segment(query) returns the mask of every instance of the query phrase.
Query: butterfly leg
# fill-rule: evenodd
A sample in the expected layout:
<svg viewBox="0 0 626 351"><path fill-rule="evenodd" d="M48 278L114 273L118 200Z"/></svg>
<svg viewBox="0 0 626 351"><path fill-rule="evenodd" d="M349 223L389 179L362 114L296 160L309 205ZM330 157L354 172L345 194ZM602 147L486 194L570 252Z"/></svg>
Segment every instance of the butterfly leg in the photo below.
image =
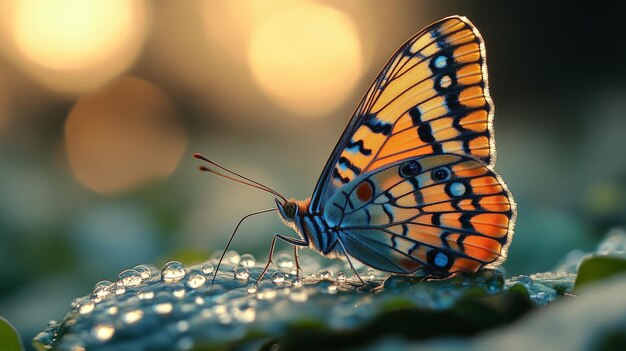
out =
<svg viewBox="0 0 626 351"><path fill-rule="evenodd" d="M337 241L340 245L351 268L355 274L362 284L363 287L368 286L367 284L361 277L358 273L353 264L349 255L348 255L343 243L342 244L341 240L337 239Z"/></svg>
<svg viewBox="0 0 626 351"><path fill-rule="evenodd" d="M276 240L276 239L280 239L294 246L294 250L298 246L308 246L310 242L289 237L279 234L275 234L273 238L271 243L268 261L262 272L255 282L258 284L264 276L269 268L269 267L272 262ZM296 267L300 267L297 259L297 253L296 255Z"/></svg>
<svg viewBox="0 0 626 351"><path fill-rule="evenodd" d="M299 263L298 250L298 245L293 245L294 253L294 259L296 267L296 277L300 277L301 268Z"/></svg>

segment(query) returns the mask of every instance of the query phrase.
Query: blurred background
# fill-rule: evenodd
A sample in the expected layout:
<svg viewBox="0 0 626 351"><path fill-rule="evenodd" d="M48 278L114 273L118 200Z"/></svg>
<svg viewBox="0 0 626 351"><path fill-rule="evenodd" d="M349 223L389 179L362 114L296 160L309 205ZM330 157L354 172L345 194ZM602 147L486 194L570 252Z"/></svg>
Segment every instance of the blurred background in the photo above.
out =
<svg viewBox="0 0 626 351"><path fill-rule="evenodd" d="M491 92L496 105L497 168L515 196L519 210L516 234L505 266L508 276L553 269L570 250L591 251L608 230L626 224L626 83L626 51L621 11L538 2L462 1L232 1L0 0L0 314L14 324L26 340L45 328L47 320L62 318L73 298L88 293L99 279L115 280L118 272L144 262L159 265L170 259L201 260L222 249L239 218L250 212L273 206L272 196L197 171L192 153L200 152L291 197L304 198L310 196L321 169L363 93L392 53L415 32L440 18L454 14L467 15L482 32L487 45ZM271 213L244 223L232 248L265 259L273 233L290 233Z"/></svg>

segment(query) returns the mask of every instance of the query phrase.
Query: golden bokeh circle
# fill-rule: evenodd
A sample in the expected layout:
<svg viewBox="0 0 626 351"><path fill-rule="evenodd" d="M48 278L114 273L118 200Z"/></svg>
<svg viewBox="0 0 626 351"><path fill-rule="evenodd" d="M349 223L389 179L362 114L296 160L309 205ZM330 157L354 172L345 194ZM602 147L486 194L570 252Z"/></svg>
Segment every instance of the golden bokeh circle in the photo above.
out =
<svg viewBox="0 0 626 351"><path fill-rule="evenodd" d="M166 95L158 87L137 78L123 77L97 92L80 97L72 109L65 123L65 141L70 166L77 180L84 185L97 192L104 193L119 191L150 181L163 178L171 174L179 162L185 149L186 141L186 133L178 120L174 107Z"/></svg>
<svg viewBox="0 0 626 351"><path fill-rule="evenodd" d="M354 24L348 16L337 10L329 7L307 2L300 2L269 15L254 28L251 36L248 54L249 63L253 77L269 98L282 107L303 116L318 116L323 115L337 108L352 92L362 71L362 52L358 33Z"/></svg>

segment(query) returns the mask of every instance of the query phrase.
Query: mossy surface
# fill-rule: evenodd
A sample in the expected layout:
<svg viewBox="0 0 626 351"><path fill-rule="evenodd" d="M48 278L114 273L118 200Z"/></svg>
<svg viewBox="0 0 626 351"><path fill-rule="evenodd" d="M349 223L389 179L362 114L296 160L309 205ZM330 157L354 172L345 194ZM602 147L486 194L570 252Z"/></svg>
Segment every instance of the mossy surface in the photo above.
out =
<svg viewBox="0 0 626 351"><path fill-rule="evenodd" d="M74 300L70 311L59 322L53 322L33 339L36 349L77 350L84 348L90 350L210 350L233 349L239 350L270 349L278 345L281 350L346 349L386 349L395 345L433 345L440 349L459 348L454 341L460 338L473 341L462 345L467 348L489 349L491 343L479 344L487 331L524 324L523 316L546 315L532 312L554 302L587 308L586 288L596 289L603 284L626 284L626 278L614 267L621 267L626 261L621 251L611 251L609 256L594 254L584 258L581 273L591 261L597 278L575 291L576 271L549 272L506 278L501 270L486 269L472 275L457 275L447 279L433 279L426 277L390 276L361 267L356 267L368 286L363 286L347 266L336 265L319 270L319 263L303 260L304 273L296 278L293 262L285 256L278 257L275 267L269 270L259 284L254 283L264 267L248 255L228 254L211 286L216 260L185 267L177 262L170 262L161 269L150 266L139 266L121 273L116 282L99 282L92 293ZM624 340L621 326L626 328L626 318L622 324L611 322L593 342L601 349L609 349ZM619 297L605 294L602 303L621 307L610 299ZM567 267L577 267L578 263L568 263ZM572 322L564 319L563 326ZM529 337L538 330L531 329ZM610 276L602 273L611 270Z"/></svg>

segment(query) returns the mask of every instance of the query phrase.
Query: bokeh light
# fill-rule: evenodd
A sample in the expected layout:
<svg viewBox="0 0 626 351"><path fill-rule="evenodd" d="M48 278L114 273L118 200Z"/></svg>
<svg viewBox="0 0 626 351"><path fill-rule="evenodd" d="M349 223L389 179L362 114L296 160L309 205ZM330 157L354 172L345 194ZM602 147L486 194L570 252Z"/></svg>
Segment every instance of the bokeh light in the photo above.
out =
<svg viewBox="0 0 626 351"><path fill-rule="evenodd" d="M11 7L4 6L3 10L9 10L12 19L11 34L15 48L15 57L34 78L46 87L56 91L75 93L94 89L116 77L132 64L140 51L146 31L146 6L143 0L128 1L122 0L55 0L51 1L22 0L12 3Z"/></svg>
<svg viewBox="0 0 626 351"><path fill-rule="evenodd" d="M309 116L318 116L333 110L343 103L354 87L362 71L362 54L358 33L352 20L341 12L332 8L307 2L300 2L284 8L269 15L254 28L250 42L248 57L251 71L256 81L273 101L285 108L300 115Z"/></svg>
<svg viewBox="0 0 626 351"><path fill-rule="evenodd" d="M176 112L166 95L153 85L136 78L124 77L98 92L81 97L71 111L65 125L65 141L70 164L75 176L82 184L95 191L103 193L122 190L144 182L165 177L173 172L181 157L186 145L186 133L177 120Z"/></svg>

